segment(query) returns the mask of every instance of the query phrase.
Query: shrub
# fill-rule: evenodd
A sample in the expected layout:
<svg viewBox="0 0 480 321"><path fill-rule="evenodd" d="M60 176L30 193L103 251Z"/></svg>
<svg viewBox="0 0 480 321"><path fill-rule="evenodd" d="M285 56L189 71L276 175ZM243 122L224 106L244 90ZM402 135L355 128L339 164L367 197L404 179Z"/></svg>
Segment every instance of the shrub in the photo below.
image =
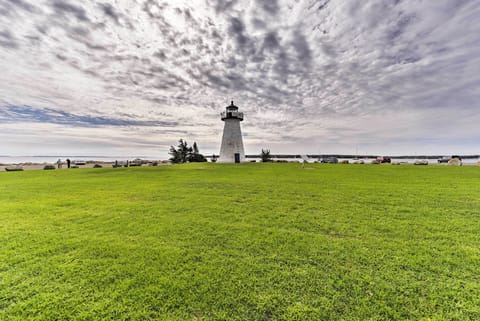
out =
<svg viewBox="0 0 480 321"><path fill-rule="evenodd" d="M453 158L448 161L448 165L453 166L460 166L462 165L462 161L458 158Z"/></svg>
<svg viewBox="0 0 480 321"><path fill-rule="evenodd" d="M48 165L45 165L43 169L46 170L55 170L55 166L51 164L46 164Z"/></svg>
<svg viewBox="0 0 480 321"><path fill-rule="evenodd" d="M262 149L261 152L261 158L262 162L270 162L272 161L270 151L269 149Z"/></svg>
<svg viewBox="0 0 480 321"><path fill-rule="evenodd" d="M99 164L96 164L92 167L95 168L102 168L103 166Z"/></svg>

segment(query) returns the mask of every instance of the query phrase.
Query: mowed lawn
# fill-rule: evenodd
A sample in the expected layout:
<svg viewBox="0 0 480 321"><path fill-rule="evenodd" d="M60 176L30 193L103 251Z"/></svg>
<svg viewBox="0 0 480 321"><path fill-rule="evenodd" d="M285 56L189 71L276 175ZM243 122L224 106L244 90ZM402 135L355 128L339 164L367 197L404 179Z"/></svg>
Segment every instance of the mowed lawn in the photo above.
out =
<svg viewBox="0 0 480 321"><path fill-rule="evenodd" d="M425 320L480 320L480 168L476 167L308 164L304 170L299 164L250 164L237 165L193 164L154 167L86 169L0 173L0 320Z"/></svg>

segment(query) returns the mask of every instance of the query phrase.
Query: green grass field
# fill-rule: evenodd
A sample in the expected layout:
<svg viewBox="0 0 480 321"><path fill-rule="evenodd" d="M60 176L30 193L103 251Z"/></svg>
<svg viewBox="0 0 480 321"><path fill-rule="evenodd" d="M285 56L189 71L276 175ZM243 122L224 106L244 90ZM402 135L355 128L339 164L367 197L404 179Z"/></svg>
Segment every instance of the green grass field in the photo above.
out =
<svg viewBox="0 0 480 321"><path fill-rule="evenodd" d="M0 173L0 320L425 320L480 320L480 168L475 167L308 164L302 171L300 164L244 164L238 165L191 164L185 165L133 168L11 172Z"/></svg>

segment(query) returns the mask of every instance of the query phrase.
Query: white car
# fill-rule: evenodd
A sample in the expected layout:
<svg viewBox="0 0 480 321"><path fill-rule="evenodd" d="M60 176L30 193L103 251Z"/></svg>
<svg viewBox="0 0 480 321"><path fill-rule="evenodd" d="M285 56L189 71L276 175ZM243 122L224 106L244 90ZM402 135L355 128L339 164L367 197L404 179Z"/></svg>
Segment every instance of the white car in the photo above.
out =
<svg viewBox="0 0 480 321"><path fill-rule="evenodd" d="M83 160L75 160L71 163L78 166L79 165L86 165L86 162Z"/></svg>

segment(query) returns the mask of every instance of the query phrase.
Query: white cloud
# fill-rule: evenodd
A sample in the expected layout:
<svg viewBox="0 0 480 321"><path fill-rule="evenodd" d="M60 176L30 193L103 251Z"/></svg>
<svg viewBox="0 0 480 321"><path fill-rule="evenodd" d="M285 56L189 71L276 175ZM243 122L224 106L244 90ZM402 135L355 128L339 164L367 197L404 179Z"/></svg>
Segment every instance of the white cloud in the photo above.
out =
<svg viewBox="0 0 480 321"><path fill-rule="evenodd" d="M181 138L197 141L205 153L218 152L222 124L218 115L232 98L246 114L244 126L246 151L252 153L271 145L277 153L351 152L354 145L362 145L379 154L426 153L478 153L476 124L480 119L475 113L480 99L480 30L478 1L386 1L240 0L211 0L160 2L151 0L127 1L78 1L66 0L19 1L5 0L0 3L0 52L1 56L0 119L9 143L1 154L28 154L44 141L59 139L59 144L44 144L45 153L59 154L65 148L81 141L93 153L116 154L120 148L123 153L151 155L166 155L169 146ZM115 126L108 125L68 124L67 119L89 121L112 119ZM42 114L42 109L68 112L65 121L53 120ZM43 126L55 126L68 133L60 139L43 130ZM22 130L8 131L4 129L21 121ZM33 119L25 126L26 117ZM125 136L136 138L120 141Z"/></svg>

